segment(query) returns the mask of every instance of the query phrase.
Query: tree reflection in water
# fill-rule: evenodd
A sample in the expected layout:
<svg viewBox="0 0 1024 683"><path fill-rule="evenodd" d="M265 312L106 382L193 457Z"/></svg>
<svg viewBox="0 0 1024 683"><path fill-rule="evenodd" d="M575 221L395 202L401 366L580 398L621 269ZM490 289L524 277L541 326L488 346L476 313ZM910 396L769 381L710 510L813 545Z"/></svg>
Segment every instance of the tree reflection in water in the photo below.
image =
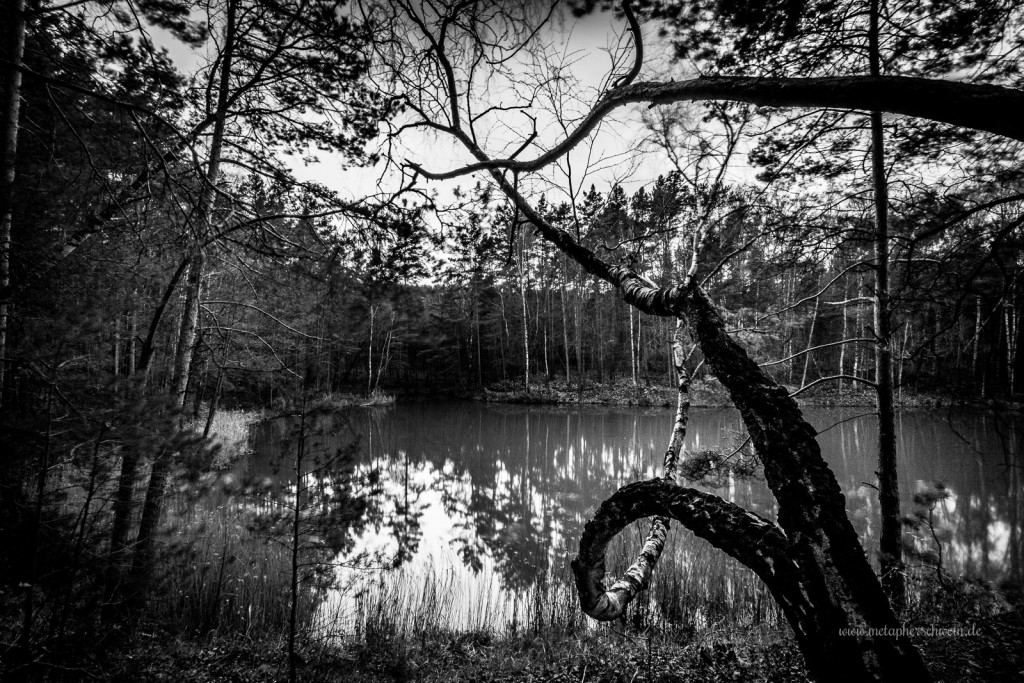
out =
<svg viewBox="0 0 1024 683"><path fill-rule="evenodd" d="M496 627L516 616L519 602L540 590L571 593L571 573L566 569L587 519L596 506L624 483L658 475L665 431L672 418L671 409L537 406L432 402L400 405L385 411L363 411L348 417L361 435L359 461L366 470L380 468L383 494L369 507L367 524L353 551L377 552L403 571L387 581L423 583L426 577L453 585L467 595L488 595L485 608L468 604L470 598L452 598L446 625L461 627L470 613ZM950 495L936 504L932 516L935 536L908 529L906 541L921 550L936 537L943 543L943 571L952 574L1021 585L1020 475L1022 431L1017 417L960 411L947 414L905 411L899 416L900 488L906 514L914 510L913 494L940 481ZM672 620L686 614L694 627L727 619L748 622L774 621L778 613L752 573L681 529L674 529L647 598L635 608L647 618ZM877 432L873 415L864 409L807 409L806 414L819 429L821 446L847 497L848 512L872 559L878 542L877 491L873 488ZM693 409L686 446L690 451L733 450L742 425L732 409ZM774 501L762 481L716 472L715 492L767 518L774 518ZM618 551L610 556L609 572L623 571L643 541L644 528L617 538ZM270 458L277 446L268 426L256 432L254 461Z"/></svg>

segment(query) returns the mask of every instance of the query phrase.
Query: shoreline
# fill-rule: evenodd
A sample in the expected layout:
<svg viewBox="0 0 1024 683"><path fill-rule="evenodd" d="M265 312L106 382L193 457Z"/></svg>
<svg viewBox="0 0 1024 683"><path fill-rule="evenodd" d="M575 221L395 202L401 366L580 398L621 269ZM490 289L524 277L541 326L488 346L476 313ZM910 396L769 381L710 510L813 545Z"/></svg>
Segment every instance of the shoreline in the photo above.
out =
<svg viewBox="0 0 1024 683"><path fill-rule="evenodd" d="M367 397L360 392L344 389L320 395L310 400L311 408L319 410L358 408L388 408L398 403L441 400L530 405L570 406L574 405L661 408L676 408L677 389L664 385L634 385L630 382L601 383L593 382L586 384L581 393L576 385L568 385L562 380L534 384L525 392L522 383L505 380L481 388L446 390L398 387L389 387L386 391ZM895 410L934 410L957 409L999 412L1024 412L1024 401L972 397L968 398L931 393L906 393L902 398L896 397ZM848 390L843 391L821 390L798 396L794 399L801 408L875 408L875 396L872 392ZM690 407L695 408L730 408L735 407L726 391L717 380L693 382L690 391ZM250 405L240 402L231 409L250 410L269 410L266 406ZM782 385L791 394L799 389L795 386Z"/></svg>
<svg viewBox="0 0 1024 683"><path fill-rule="evenodd" d="M634 385L630 382L602 383L587 383L581 393L577 387L560 380L531 386L528 392L524 390L522 382L500 382L451 397L466 400L498 403L568 405L576 404L675 408L677 399L677 388L664 385ZM896 397L896 410L931 410L953 408L1024 412L1024 402L998 399L968 398L930 393L906 393L902 398ZM834 390L818 390L794 399L800 407L841 408L874 408L875 396L872 392L848 390L841 392ZM717 380L693 382L690 389L690 406L696 408L734 407L728 393ZM399 398L419 398L421 394L411 393L406 396L399 394ZM783 385L790 394L798 390L797 386ZM432 397L425 393L424 398Z"/></svg>

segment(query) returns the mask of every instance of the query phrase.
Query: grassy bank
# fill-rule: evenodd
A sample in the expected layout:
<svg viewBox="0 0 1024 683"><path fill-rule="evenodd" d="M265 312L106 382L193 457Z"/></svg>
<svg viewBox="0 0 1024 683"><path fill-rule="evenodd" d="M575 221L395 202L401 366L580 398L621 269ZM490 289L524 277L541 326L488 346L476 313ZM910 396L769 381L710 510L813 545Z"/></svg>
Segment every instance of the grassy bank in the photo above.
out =
<svg viewBox="0 0 1024 683"><path fill-rule="evenodd" d="M213 463L214 469L223 469L247 452L250 426L265 418L265 410L222 409L216 411L211 422L208 436L213 446L217 447L218 451ZM205 431L209 406L204 404L202 417L187 424L187 428L200 435Z"/></svg>
<svg viewBox="0 0 1024 683"><path fill-rule="evenodd" d="M393 405L396 401L395 394L389 394L379 390L375 390L368 396L359 394L339 392L323 394L312 399L309 406L309 410L339 410L354 407L372 407Z"/></svg>
<svg viewBox="0 0 1024 683"><path fill-rule="evenodd" d="M482 681L497 683L519 681L689 682L762 681L784 683L807 681L800 653L785 629L753 628L701 629L653 628L637 630L622 622L600 625L522 627L513 632L457 631L430 628L418 629L395 623L392 628L328 639L303 638L300 680L312 683L344 680L359 683ZM904 623L947 628L958 627L971 635L913 636L937 681L994 682L1019 681L1024 661L1019 645L1024 639L1024 613L1019 606L993 609L991 601L960 587L919 602ZM202 638L166 637L156 632L139 632L121 648L94 662L92 677L114 681L172 681L180 683L207 681L281 681L285 670L282 639L269 636L258 639L223 633Z"/></svg>

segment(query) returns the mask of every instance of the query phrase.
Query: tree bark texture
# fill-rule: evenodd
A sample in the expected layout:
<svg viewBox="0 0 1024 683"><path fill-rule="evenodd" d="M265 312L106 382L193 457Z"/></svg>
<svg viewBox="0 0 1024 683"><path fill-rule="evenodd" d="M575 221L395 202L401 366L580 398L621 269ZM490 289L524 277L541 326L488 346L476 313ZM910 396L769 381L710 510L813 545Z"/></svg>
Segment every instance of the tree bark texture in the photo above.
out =
<svg viewBox="0 0 1024 683"><path fill-rule="evenodd" d="M846 514L844 496L820 452L813 429L803 419L798 407L782 387L775 384L726 333L723 321L700 290L695 288L683 301L685 315L711 369L729 391L742 416L764 466L766 479L778 502L779 532L785 540L783 557L796 568L785 589L758 567L767 560L740 554L733 544L738 537L745 548L756 534L765 534L763 520L741 509L736 514L695 494L672 492L671 515L695 532L757 571L780 604L795 633L812 675L821 680L885 680L898 671L902 680L930 680L921 658L907 639L866 635L842 635L842 629L892 627L899 625ZM598 528L586 530L577 562L577 577L598 573L586 565L593 558L587 546L606 532L601 530L622 499L614 499L616 504L604 509L605 521L594 521ZM627 297L648 303L658 300L651 292L642 292L627 286ZM654 508L663 511L667 502L663 499Z"/></svg>
<svg viewBox="0 0 1024 683"><path fill-rule="evenodd" d="M17 148L19 129L22 73L20 69L23 60L26 31L26 0L5 0L3 4L6 28L0 32L5 48L3 55L4 64L0 118L0 175L0 358L6 358L7 334L10 311L10 262L13 189L15 180ZM0 406L3 402L4 374L5 366L0 363Z"/></svg>
<svg viewBox="0 0 1024 683"><path fill-rule="evenodd" d="M115 615L115 605L120 588L127 551L127 541L130 529L131 515L134 498L134 489L138 460L137 452L128 444L122 450L122 459L114 501L112 505L113 518L107 563L102 611L104 620L109 622Z"/></svg>
<svg viewBox="0 0 1024 683"><path fill-rule="evenodd" d="M174 404L176 409L183 412L185 403L191 364L197 336L200 300L205 257L201 249L195 249L189 260L190 264L185 286L185 295L172 379L172 390L174 394Z"/></svg>
<svg viewBox="0 0 1024 683"><path fill-rule="evenodd" d="M228 107L231 99L231 79L235 42L237 2L228 0L224 35L224 46L217 87L217 106L203 188L196 209L189 258L189 273L186 285L186 294L172 383L175 393L175 405L179 410L183 407L198 323L198 315L205 261L202 243L209 228L223 151Z"/></svg>
<svg viewBox="0 0 1024 683"><path fill-rule="evenodd" d="M491 176L545 238L550 240L589 272L617 287L627 302L647 314L684 318L711 371L723 383L741 416L764 467L766 480L778 502L778 522L786 538L786 556L797 568L807 610L786 608L785 613L796 633L803 634L797 639L812 674L820 680L887 680L898 674L901 680L926 681L931 679L918 652L908 639L877 636L863 629L844 636L842 629L894 628L900 626L846 514L845 499L836 479L821 454L815 431L804 419L795 401L726 333L726 325L701 288L690 281L684 286L661 288L627 268L606 263L564 231L550 224L497 172ZM461 140L479 158L487 158L467 136ZM577 558L577 575L588 573L585 556Z"/></svg>

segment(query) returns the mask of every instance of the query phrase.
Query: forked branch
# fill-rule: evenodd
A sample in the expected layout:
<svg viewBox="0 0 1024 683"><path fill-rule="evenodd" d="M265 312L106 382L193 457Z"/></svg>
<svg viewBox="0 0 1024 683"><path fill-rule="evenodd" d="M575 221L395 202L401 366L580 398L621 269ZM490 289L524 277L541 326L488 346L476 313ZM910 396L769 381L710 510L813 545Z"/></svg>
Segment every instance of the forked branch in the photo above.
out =
<svg viewBox="0 0 1024 683"><path fill-rule="evenodd" d="M586 138L605 117L621 106L640 103L652 106L691 101L729 101L776 107L805 107L868 111L875 110L927 119L992 133L1024 142L1024 118L1018 115L1024 108L1024 91L1007 87L914 77L888 76L860 76L805 78L776 78L713 76L677 82L642 82L621 86L608 91L565 139L533 160L489 159L444 172L420 171L429 179L451 179L482 170L507 169L522 172L537 171L561 158Z"/></svg>

